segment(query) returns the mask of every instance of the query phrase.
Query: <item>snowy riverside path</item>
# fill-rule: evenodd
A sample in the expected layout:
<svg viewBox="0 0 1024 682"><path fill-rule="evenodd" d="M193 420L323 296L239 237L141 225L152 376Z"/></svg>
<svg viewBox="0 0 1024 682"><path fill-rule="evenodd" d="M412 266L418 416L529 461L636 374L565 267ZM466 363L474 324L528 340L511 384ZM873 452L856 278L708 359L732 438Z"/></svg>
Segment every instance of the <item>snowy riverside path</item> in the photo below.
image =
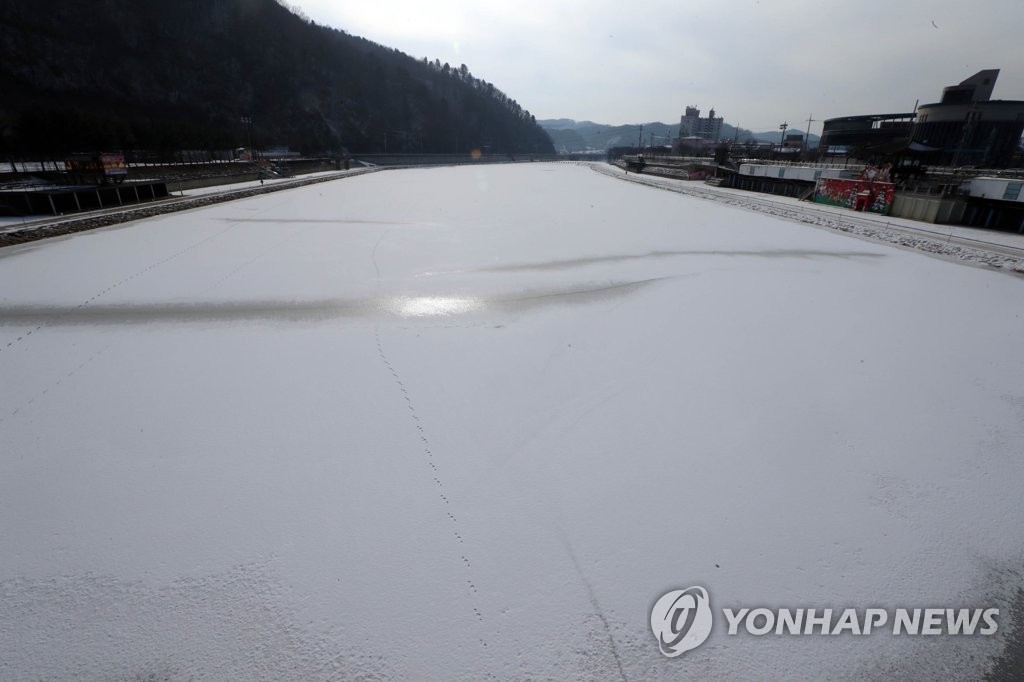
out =
<svg viewBox="0 0 1024 682"><path fill-rule="evenodd" d="M981 676L1004 655L1024 570L1024 361L1024 280L607 177L568 163L386 171L0 250L0 680L28 679L793 679ZM728 635L721 607L1000 607L999 634L989 637ZM664 592L693 585L706 587L717 620L708 642L678 658L662 657L650 628L649 609Z"/></svg>

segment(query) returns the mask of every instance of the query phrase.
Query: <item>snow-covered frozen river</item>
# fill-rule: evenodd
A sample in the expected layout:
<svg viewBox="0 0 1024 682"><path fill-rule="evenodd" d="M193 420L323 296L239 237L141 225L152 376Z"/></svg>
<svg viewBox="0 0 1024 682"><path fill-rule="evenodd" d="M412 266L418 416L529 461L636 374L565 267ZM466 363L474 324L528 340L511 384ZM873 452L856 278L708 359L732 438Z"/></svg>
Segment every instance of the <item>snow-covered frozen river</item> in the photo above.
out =
<svg viewBox="0 0 1024 682"><path fill-rule="evenodd" d="M1009 611L1023 582L1024 280L619 180L567 163L386 171L0 250L0 679L782 679L980 676L995 666L1014 624ZM999 632L991 636L861 636L729 635L722 607L941 608L1000 607ZM650 625L651 607L666 591L706 587L716 619L707 643L675 659L662 656Z"/></svg>

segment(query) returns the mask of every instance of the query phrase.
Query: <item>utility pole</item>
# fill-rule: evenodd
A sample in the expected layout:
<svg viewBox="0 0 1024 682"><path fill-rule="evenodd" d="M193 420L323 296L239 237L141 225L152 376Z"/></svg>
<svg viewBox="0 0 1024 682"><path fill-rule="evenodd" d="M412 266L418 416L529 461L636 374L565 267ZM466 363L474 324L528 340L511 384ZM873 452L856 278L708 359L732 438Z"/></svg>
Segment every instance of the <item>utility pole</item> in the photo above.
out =
<svg viewBox="0 0 1024 682"><path fill-rule="evenodd" d="M805 131L804 139L804 143L802 149L802 154L806 152L807 146L809 142L810 128L812 122L816 122L816 120L812 118L812 114L809 114L809 118L807 120L807 127Z"/></svg>
<svg viewBox="0 0 1024 682"><path fill-rule="evenodd" d="M641 123L640 128L640 130L638 138L638 149L639 153L642 153L642 140L643 126Z"/></svg>

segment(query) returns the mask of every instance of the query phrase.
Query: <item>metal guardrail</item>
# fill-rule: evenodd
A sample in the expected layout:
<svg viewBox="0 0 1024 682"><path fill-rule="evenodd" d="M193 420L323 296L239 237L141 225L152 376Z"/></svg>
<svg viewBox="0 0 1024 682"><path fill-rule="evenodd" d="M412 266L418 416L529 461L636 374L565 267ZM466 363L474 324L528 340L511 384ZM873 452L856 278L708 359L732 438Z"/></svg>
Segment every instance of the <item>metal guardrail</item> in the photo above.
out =
<svg viewBox="0 0 1024 682"><path fill-rule="evenodd" d="M1019 168L1015 169L990 169L974 168L952 167L928 167L928 175L950 176L955 179L958 178L967 179L981 177L991 177L1003 179L1007 179L1024 180L1024 169Z"/></svg>

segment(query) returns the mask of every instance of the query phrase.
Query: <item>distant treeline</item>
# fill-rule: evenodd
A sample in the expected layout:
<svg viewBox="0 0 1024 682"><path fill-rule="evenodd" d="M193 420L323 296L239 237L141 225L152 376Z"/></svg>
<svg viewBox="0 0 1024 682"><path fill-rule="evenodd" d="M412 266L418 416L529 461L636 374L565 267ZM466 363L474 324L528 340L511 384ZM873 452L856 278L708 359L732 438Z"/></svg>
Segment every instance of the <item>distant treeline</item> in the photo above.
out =
<svg viewBox="0 0 1024 682"><path fill-rule="evenodd" d="M552 143L530 113L492 84L474 77L467 68L411 57L396 50L316 24L272 0L94 0L90 2L48 2L37 0L3 0L0 8L0 156L55 155L84 150L147 149L159 153L185 149L286 146L308 154L338 154L344 147L354 152L466 153L477 148L493 153L553 153Z"/></svg>

